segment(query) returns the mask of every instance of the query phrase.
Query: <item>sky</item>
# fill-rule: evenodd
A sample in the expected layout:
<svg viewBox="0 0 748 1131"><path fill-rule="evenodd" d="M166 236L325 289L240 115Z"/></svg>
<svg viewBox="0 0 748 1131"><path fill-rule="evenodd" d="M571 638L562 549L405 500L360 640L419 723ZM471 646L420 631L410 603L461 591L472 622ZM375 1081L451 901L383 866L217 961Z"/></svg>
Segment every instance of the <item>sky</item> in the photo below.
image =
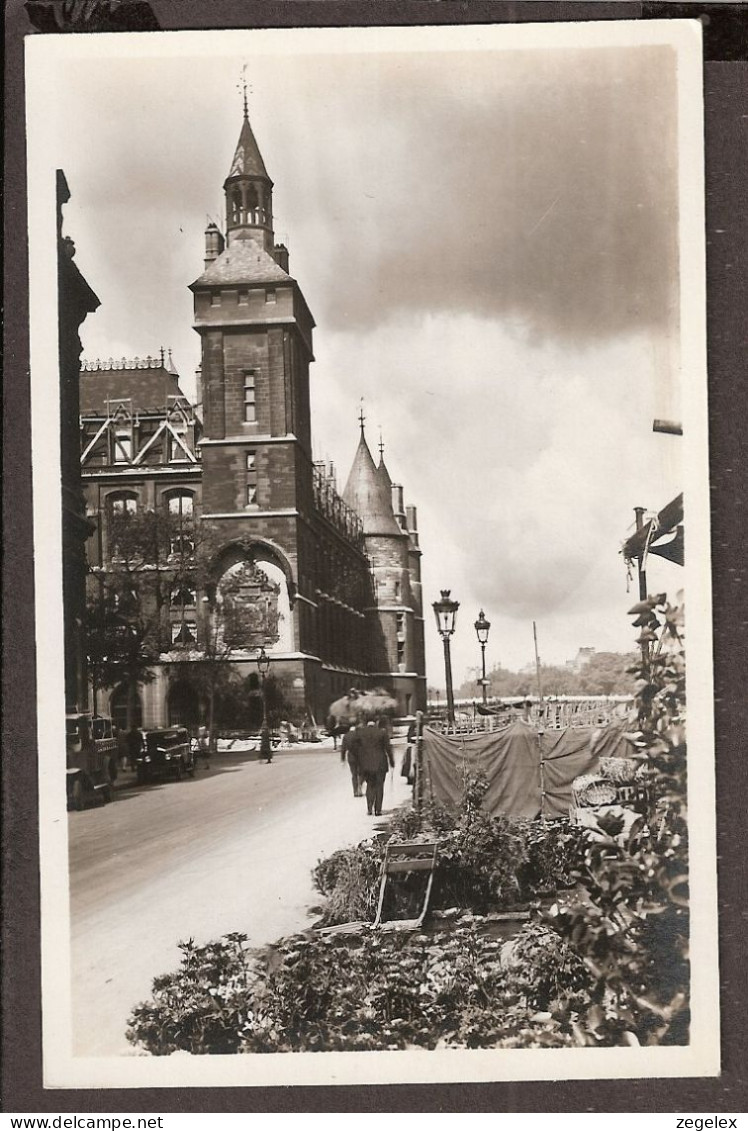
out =
<svg viewBox="0 0 748 1131"><path fill-rule="evenodd" d="M511 49L489 36L468 51L454 34L447 48L413 28L394 39L364 30L298 33L299 49L268 33L220 33L207 50L190 35L102 37L102 52L55 59L36 80L47 93L45 159L64 170L73 196L65 211L65 231L76 241L76 262L102 302L81 330L85 358L146 356L168 347L189 396L200 354L188 286L202 271L207 218L223 223L223 190L242 123L241 78L246 67L250 121L274 187L275 232L290 248L290 266L317 321L311 383L314 455L335 462L341 493L358 443L361 397L370 447L376 455L381 433L389 473L418 511L423 567L428 685L444 687L442 648L429 607L447 587L460 605L452 652L455 683L475 674L481 652L472 625L482 607L491 624L486 663L516 669L533 661L533 621L543 663L564 663L582 646L632 652L635 634L625 612L639 598L618 551L633 526L633 507L658 511L683 488L682 439L652 432L653 418L681 419L679 164L675 50L664 43L633 46L533 46L516 31ZM674 593L683 583L679 567L649 558L650 590Z"/></svg>

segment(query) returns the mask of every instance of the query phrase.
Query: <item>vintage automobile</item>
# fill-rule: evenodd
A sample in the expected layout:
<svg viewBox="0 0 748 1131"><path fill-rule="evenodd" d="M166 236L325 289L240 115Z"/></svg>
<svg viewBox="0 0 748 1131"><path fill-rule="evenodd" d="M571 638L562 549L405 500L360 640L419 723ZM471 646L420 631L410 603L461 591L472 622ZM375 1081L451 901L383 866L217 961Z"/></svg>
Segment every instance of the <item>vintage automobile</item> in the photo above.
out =
<svg viewBox="0 0 748 1131"><path fill-rule="evenodd" d="M180 782L186 774L194 778L195 770L195 763L189 735L185 728L175 727L144 731L142 747L136 758L136 777L139 784L152 780L172 777Z"/></svg>
<svg viewBox="0 0 748 1131"><path fill-rule="evenodd" d="M112 779L116 774L116 761L117 745L110 717L92 716L85 712L70 711L66 716L66 765L67 807L80 811L89 805L106 803L111 800Z"/></svg>

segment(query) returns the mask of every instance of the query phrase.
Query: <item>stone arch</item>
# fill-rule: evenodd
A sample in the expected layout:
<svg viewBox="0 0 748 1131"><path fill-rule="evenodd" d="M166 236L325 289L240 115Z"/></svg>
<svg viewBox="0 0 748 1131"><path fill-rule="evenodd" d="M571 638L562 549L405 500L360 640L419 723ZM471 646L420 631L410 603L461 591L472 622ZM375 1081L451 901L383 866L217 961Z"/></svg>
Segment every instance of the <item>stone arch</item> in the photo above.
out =
<svg viewBox="0 0 748 1131"><path fill-rule="evenodd" d="M231 649L254 650L263 647L269 652L294 650L293 608L296 589L290 564L278 548L260 539L233 541L224 546L213 562L208 596L213 612L217 640Z"/></svg>

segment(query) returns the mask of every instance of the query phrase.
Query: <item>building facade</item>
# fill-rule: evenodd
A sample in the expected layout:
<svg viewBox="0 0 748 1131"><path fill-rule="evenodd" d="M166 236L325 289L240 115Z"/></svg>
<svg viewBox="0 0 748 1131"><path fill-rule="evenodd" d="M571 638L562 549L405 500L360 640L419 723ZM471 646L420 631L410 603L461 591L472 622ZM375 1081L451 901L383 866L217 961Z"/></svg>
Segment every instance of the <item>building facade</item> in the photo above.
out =
<svg viewBox="0 0 748 1131"><path fill-rule="evenodd" d="M382 458L376 466L362 428L359 444L345 491L339 495L332 467L313 461L309 387L314 321L297 280L290 274L288 249L274 240L271 184L245 110L240 139L224 187L227 221L225 234L211 223L205 233L204 269L193 284L194 326L202 341L196 407L184 397L169 357L88 363L81 372L81 457L88 512L98 528L89 542L92 592L123 562L111 533L126 516L148 511L164 516L169 542L159 566L143 561L137 575L161 593L157 621L158 657L138 689L137 717L147 726L176 720L182 678L207 649L227 660L240 678L254 673L260 648L270 657L270 673L292 718L324 721L329 703L353 687L383 687L396 696L400 715L425 707L425 671L419 549L415 508L404 506L402 487L392 484ZM125 690L115 687L107 704L121 717ZM185 548L195 558L193 578L182 585ZM178 522L189 524L189 538L179 533Z"/></svg>
<svg viewBox="0 0 748 1131"><path fill-rule="evenodd" d="M70 191L63 170L56 170L58 305L58 345L60 412L60 471L62 510L62 559L65 697L67 711L86 709L88 697L87 651L85 633L86 611L86 542L92 532L92 525L87 521L79 456L79 373L82 348L79 334L80 326L88 315L97 309L99 301L74 262L75 248L73 241L63 234L63 208L70 198Z"/></svg>

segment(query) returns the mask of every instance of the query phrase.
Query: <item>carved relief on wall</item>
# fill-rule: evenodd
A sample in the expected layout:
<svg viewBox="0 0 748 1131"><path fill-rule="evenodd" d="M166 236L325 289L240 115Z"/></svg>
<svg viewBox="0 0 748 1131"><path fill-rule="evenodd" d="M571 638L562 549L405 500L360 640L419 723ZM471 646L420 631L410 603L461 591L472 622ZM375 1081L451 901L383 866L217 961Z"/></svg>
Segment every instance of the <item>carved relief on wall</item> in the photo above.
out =
<svg viewBox="0 0 748 1131"><path fill-rule="evenodd" d="M280 613L279 606L280 584L272 581L262 569L254 563L246 561L233 566L223 577L218 588L218 600L220 604L224 643L233 648L249 648L271 647L279 642L280 636Z"/></svg>

